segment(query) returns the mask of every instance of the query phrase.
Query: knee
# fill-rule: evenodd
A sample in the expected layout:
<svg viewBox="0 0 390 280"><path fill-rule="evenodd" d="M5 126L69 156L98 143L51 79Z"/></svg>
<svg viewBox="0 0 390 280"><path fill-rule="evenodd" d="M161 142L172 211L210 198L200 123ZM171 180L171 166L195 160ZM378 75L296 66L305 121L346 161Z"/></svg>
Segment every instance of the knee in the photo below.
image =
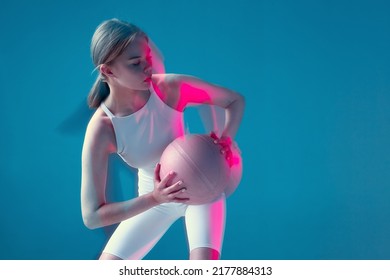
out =
<svg viewBox="0 0 390 280"><path fill-rule="evenodd" d="M99 258L99 260L122 260L121 258L116 256L112 254L106 253L103 252Z"/></svg>
<svg viewBox="0 0 390 280"><path fill-rule="evenodd" d="M220 253L216 250L211 248L205 247L199 247L201 248L196 248L191 251L190 254L190 260L219 260L220 258Z"/></svg>

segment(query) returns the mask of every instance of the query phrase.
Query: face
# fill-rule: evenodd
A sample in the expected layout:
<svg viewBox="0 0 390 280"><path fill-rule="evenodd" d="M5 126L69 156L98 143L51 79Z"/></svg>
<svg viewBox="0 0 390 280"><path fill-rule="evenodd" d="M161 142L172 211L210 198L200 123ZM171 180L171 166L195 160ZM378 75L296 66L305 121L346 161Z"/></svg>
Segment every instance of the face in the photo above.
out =
<svg viewBox="0 0 390 280"><path fill-rule="evenodd" d="M108 76L108 81L114 85L134 90L143 90L148 89L151 81L152 70L151 53L147 40L142 36L137 36L123 52L123 53L119 56L109 65L101 68L102 72ZM107 69L103 68L107 66Z"/></svg>

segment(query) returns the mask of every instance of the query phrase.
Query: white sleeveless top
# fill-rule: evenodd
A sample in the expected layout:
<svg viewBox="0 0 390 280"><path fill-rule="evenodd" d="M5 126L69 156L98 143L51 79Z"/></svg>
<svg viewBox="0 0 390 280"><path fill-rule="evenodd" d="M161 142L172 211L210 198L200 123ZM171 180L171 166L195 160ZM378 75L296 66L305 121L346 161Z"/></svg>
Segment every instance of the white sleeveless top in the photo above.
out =
<svg viewBox="0 0 390 280"><path fill-rule="evenodd" d="M145 180L153 182L155 165L158 163L162 153L168 144L178 137L184 134L184 127L183 112L178 111L170 107L164 102L160 98L156 93L152 85L150 88L150 97L144 106L139 110L127 116L121 117L114 116L102 102L100 106L110 119L113 125L117 144L117 154L129 165L139 170L138 174L140 182ZM153 186L149 186L147 190L143 190L142 193L148 192L153 190Z"/></svg>

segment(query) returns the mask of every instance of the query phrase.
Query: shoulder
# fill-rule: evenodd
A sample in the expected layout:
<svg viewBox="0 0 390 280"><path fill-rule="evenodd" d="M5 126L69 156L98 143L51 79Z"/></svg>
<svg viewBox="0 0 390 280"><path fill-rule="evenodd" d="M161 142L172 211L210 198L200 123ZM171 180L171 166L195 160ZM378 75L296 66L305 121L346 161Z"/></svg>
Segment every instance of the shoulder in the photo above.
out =
<svg viewBox="0 0 390 280"><path fill-rule="evenodd" d="M152 76L153 86L154 90L160 98L162 100L170 107L176 110L182 111L178 109L179 94L179 90L180 86L178 80L177 74L155 74Z"/></svg>
<svg viewBox="0 0 390 280"><path fill-rule="evenodd" d="M152 77L154 88L159 96L167 105L176 110L181 111L185 110L185 104L182 99L183 86L185 86L188 79L191 79L191 76L180 74L168 73L170 74L154 74Z"/></svg>
<svg viewBox="0 0 390 280"><path fill-rule="evenodd" d="M188 82L194 79L198 79L196 77L189 75L173 73L169 73L165 74L153 74L152 78L155 83L160 86L166 89L172 90L174 89L178 90L183 83Z"/></svg>
<svg viewBox="0 0 390 280"><path fill-rule="evenodd" d="M89 122L87 127L85 136L84 145L89 145L93 149L102 149L106 150L110 153L114 152L116 149L115 133L111 121L99 107L93 115Z"/></svg>
<svg viewBox="0 0 390 280"><path fill-rule="evenodd" d="M171 92L176 89L179 85L179 75L177 74L153 74L152 76L152 80L155 86L157 86L159 90L166 94Z"/></svg>

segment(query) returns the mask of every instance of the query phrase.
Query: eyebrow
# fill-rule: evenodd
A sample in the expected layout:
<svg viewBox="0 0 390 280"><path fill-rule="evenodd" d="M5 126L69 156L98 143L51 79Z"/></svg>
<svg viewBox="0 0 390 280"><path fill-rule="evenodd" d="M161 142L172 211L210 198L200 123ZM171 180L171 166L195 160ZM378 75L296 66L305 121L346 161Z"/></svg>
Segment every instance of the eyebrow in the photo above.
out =
<svg viewBox="0 0 390 280"><path fill-rule="evenodd" d="M131 60L141 58L141 56L133 56L135 57L131 57L127 60Z"/></svg>
<svg viewBox="0 0 390 280"><path fill-rule="evenodd" d="M136 59L143 57L139 55L134 56L127 59L129 60ZM152 52L151 48L148 48L146 52L146 53L148 56L152 54Z"/></svg>

